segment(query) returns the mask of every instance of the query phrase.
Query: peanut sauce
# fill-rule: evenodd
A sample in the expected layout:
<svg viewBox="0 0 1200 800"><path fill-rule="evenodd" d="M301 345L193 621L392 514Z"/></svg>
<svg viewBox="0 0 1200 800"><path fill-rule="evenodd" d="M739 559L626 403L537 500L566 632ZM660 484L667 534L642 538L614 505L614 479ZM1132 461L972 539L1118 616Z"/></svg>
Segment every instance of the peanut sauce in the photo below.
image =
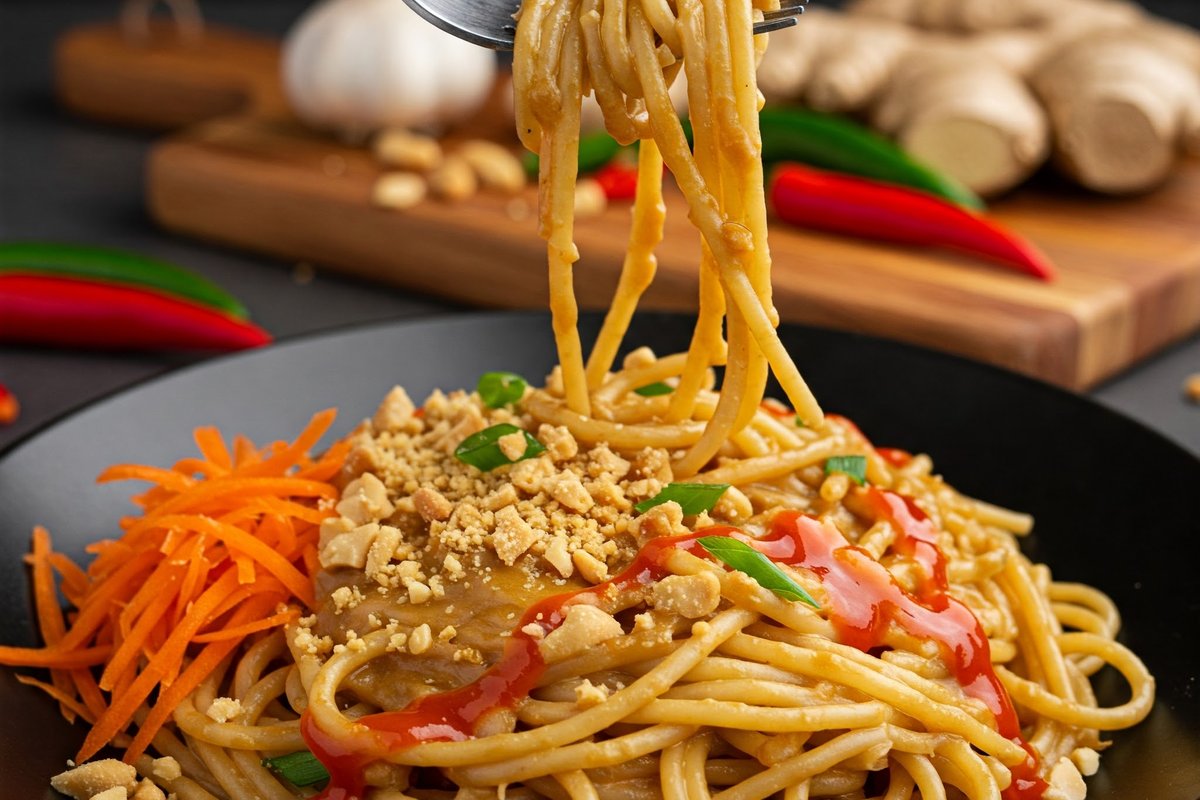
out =
<svg viewBox="0 0 1200 800"><path fill-rule="evenodd" d="M688 535L655 539L644 545L631 565L615 578L592 587L545 598L529 607L513 630L500 659L477 680L454 690L420 697L402 710L372 714L357 721L369 731L370 751L346 748L320 730L307 711L302 718L302 732L314 754L329 770L332 780L317 800L354 800L364 795L363 768L375 759L422 743L463 741L474 737L479 721L493 712L514 708L536 687L545 670L537 639L523 629L533 623L546 635L560 626L571 603L588 594L597 599L654 583L669 574L665 564L673 549L709 557L696 540L706 536L730 536L750 544L776 563L809 570L820 580L828 598L826 611L842 643L865 652L884 646L888 629L894 624L912 636L935 643L948 669L967 695L983 702L993 713L999 733L1020 745L1031 755L1011 770L1014 780L1003 793L1004 800L1036 800L1048 786L1038 775L1037 755L1022 737L1014 706L992 667L988 639L968 606L948 594L945 558L935 542L937 534L928 518L909 497L871 487L859 491L878 520L890 522L898 532L894 550L920 564L921 578L915 595L904 590L884 567L863 550L850 544L836 528L799 512L783 511L771 518L769 535L757 540L732 527L711 527Z"/></svg>

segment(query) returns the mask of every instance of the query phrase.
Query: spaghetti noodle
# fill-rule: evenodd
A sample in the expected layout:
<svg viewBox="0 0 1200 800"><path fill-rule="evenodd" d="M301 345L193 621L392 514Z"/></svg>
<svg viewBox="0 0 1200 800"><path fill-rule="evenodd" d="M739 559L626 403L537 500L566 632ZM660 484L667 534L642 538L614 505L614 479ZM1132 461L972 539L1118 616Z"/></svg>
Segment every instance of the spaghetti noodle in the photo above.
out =
<svg viewBox="0 0 1200 800"><path fill-rule="evenodd" d="M934 475L929 457L875 447L850 421L822 413L778 337L772 304L754 71L766 42L751 27L773 4L738 0L525 0L518 23L514 67L518 132L540 159L541 232L547 241L553 322L560 363L545 385L506 405L474 393L434 394L419 408L395 388L372 419L342 444L341 501L293 499L286 507L303 526L280 531L278 503L220 509L233 532L210 581L229 583L255 571L242 530L287 543L309 569L314 586L277 588L293 604L257 630L239 618L227 634L205 627L193 645L244 637L247 644L226 650L182 699L168 689L99 737L132 745L126 757L181 799L312 796L260 760L309 749L329 773L321 799L486 798L752 800L769 797L1082 799L1106 731L1137 724L1153 706L1154 681L1137 657L1115 641L1120 619L1111 601L1093 588L1056 582L1017 547L1032 519L961 495ZM642 143L629 249L614 301L587 360L576 325L572 217L581 97L592 91L615 138ZM662 165L671 169L702 235L699 314L689 350L660 358L643 348L615 361L640 296L655 276L654 248L663 236ZM87 693L86 667L109 656L113 642L73 636L81 649L50 664L63 707L85 716L86 706L61 687L71 675ZM175 471L126 471L159 484L147 497L175 508L174 492L194 491L196 463L182 461ZM1128 702L1099 708L1088 678L1108 664L1132 687ZM690 147L667 93L678 72L686 71L694 139ZM170 538L179 516L149 516L130 530ZM141 752L150 738L176 764L169 776ZM772 371L793 407L762 399ZM206 625L234 611L215 598ZM52 625L50 651L74 635ZM670 393L638 393L665 381ZM720 392L712 368L725 367Z"/></svg>

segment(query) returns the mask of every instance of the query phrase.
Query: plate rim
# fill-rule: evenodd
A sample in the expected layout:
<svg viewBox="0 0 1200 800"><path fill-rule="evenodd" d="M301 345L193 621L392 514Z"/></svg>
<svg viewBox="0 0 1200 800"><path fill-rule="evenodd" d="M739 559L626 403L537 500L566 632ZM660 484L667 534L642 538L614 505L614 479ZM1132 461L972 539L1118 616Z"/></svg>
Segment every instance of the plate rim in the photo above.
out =
<svg viewBox="0 0 1200 800"><path fill-rule="evenodd" d="M402 328L420 325L453 325L462 321L484 321L494 318L549 318L550 311L542 309L500 309L496 310L442 311L420 316L354 322L283 337L266 346L217 355L178 367L170 367L129 384L105 392L79 405L53 415L0 448L0 465L45 433L75 417L122 396L196 371L250 358L260 357L277 349L302 346L307 342L384 328ZM954 364L956 369L975 369L1074 401L1135 428L1200 464L1200 457L1182 444L1146 423L1089 396L1004 367L941 350L875 334L792 321L782 321L779 327L806 329L884 345L924 356L930 356ZM695 319L692 312L647 310L637 312L640 317L653 316ZM579 313L580 321L602 318L604 311L584 310Z"/></svg>

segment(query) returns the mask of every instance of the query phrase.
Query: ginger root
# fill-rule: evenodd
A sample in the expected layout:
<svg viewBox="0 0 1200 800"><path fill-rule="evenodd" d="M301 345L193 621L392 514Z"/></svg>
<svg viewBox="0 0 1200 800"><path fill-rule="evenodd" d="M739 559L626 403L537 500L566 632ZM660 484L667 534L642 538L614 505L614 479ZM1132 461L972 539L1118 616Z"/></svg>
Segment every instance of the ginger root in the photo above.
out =
<svg viewBox="0 0 1200 800"><path fill-rule="evenodd" d="M772 35L773 43L760 67L759 86L769 101L799 101L823 111L861 114L917 157L984 195L1000 194L1025 180L1052 154L1058 168L1084 186L1100 192L1121 193L1149 190L1166 178L1180 151L1200 154L1200 36L1194 30L1149 18L1136 4L1119 0L854 0L845 15L825 10L807 14L801 25Z"/></svg>
<svg viewBox="0 0 1200 800"><path fill-rule="evenodd" d="M913 49L898 65L870 118L875 127L894 138L913 156L957 179L984 196L999 194L1025 181L1047 158L1050 147L1050 129L1045 113L1022 79L995 59L982 58L966 45L943 44L939 47Z"/></svg>
<svg viewBox="0 0 1200 800"><path fill-rule="evenodd" d="M857 112L866 108L873 102L896 64L910 48L914 33L906 26L886 21L852 19L842 14L817 8L805 14L803 24L772 34L771 43L759 68L759 88L768 101L800 99L815 109L835 113Z"/></svg>
<svg viewBox="0 0 1200 800"><path fill-rule="evenodd" d="M893 137L916 157L956 178L980 194L999 194L1023 181L1046 160L1049 150L1049 128L1043 111L1015 69L1007 68L999 58L984 55L955 39L920 33L897 23L866 20L826 11L806 14L802 25L772 34L772 44L759 70L759 86L769 101L799 100L816 109L837 113L866 113L876 128ZM1012 61L1032 62L1037 54L1010 55Z"/></svg>
<svg viewBox="0 0 1200 800"><path fill-rule="evenodd" d="M1167 177L1181 149L1200 154L1200 46L1193 53L1190 41L1172 29L1149 25L1128 29L1113 29L1089 34L1061 48L1042 63L1032 76L1032 84L1049 111L1055 133L1054 159L1061 169L1085 187L1104 193L1125 193L1149 190Z"/></svg>
<svg viewBox="0 0 1200 800"><path fill-rule="evenodd" d="M1130 20L1141 13L1137 6L1124 0L855 0L846 6L847 13L855 16L888 20L927 30L959 34L970 34L1009 29L1035 29L1051 27L1063 19L1089 17L1109 22Z"/></svg>

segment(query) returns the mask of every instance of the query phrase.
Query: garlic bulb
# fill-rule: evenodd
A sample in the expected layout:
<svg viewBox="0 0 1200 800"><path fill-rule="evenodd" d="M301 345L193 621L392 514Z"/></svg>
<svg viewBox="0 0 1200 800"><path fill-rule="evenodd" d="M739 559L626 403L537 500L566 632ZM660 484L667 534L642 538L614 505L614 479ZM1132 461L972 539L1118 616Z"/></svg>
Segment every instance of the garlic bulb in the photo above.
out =
<svg viewBox="0 0 1200 800"><path fill-rule="evenodd" d="M400 0L324 0L304 14L286 38L283 57L283 82L291 107L309 125L358 136L384 126L437 127L462 119L478 109L488 96L495 78L496 62L492 52L459 39L428 24Z"/></svg>

